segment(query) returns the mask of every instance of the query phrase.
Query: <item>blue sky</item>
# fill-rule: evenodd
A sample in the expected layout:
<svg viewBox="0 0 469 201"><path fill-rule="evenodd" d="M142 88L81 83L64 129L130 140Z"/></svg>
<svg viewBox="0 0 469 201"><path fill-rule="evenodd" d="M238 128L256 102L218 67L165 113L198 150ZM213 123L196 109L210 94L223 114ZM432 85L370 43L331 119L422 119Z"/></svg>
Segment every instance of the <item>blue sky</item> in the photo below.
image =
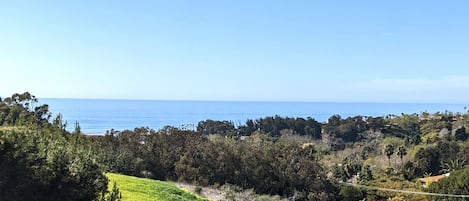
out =
<svg viewBox="0 0 469 201"><path fill-rule="evenodd" d="M15 92L29 91L39 97L187 100L297 101L372 102L408 102L465 103L469 101L469 1L321 1L229 0L110 1L64 1L1 1L0 6L0 96L8 96Z"/></svg>

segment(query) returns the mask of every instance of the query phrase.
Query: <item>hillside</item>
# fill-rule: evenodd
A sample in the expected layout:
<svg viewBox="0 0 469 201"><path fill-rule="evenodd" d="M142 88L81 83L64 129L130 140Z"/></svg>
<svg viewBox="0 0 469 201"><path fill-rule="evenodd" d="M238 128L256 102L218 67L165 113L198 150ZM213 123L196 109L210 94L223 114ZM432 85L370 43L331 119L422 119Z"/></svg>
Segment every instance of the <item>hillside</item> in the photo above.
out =
<svg viewBox="0 0 469 201"><path fill-rule="evenodd" d="M375 188L463 195L469 194L463 180L469 173L469 135L466 129L469 124L469 112L464 114L452 112L391 115L380 117L359 116L343 118L338 115L331 116L327 122L321 123L309 118L268 117L255 120L247 120L246 125L235 127L232 122L211 120L202 121L195 132L172 127L156 130L144 127L121 131L112 130L101 136L82 135L79 123L75 123L75 130L69 133L60 114L53 118L46 104L31 108L38 101L31 94L23 93L0 100L0 196L2 201L29 200L75 200L116 201L117 188L113 188L109 197L103 196L116 181L125 200L244 200L248 201L299 200L384 200L401 198L405 200L433 200L437 199L411 194L399 195L392 191L374 191L348 186L340 186L339 181ZM420 183L422 177L436 176L448 173L452 173L447 182L427 184ZM139 177L182 182L174 184ZM120 174L108 174L111 183L104 174L105 170ZM463 170L462 174L454 174Z"/></svg>
<svg viewBox="0 0 469 201"><path fill-rule="evenodd" d="M209 200L200 197L189 192L179 188L175 185L171 183L155 180L135 177L118 174L108 173L107 176L110 180L109 184L109 188L111 188L113 183L116 182L118 186L119 190L122 194L122 200L125 201L207 201Z"/></svg>

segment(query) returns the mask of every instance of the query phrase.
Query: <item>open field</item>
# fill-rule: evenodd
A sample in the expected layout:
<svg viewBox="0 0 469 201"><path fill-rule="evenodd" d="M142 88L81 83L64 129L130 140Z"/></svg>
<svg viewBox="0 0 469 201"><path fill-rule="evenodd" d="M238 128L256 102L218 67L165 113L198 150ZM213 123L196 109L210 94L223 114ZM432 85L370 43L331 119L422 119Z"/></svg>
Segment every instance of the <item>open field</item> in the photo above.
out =
<svg viewBox="0 0 469 201"><path fill-rule="evenodd" d="M203 198L183 189L178 188L177 186L171 183L155 180L123 175L119 174L109 173L105 175L107 175L110 180L109 185L109 189L111 189L114 182L116 182L120 191L122 194L122 200L125 201L209 201Z"/></svg>

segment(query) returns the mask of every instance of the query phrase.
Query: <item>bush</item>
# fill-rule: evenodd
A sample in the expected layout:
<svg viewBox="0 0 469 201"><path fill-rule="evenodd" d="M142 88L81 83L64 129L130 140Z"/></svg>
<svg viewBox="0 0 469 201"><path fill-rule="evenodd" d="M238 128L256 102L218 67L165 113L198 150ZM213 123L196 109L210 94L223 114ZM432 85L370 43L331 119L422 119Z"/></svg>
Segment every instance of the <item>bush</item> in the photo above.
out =
<svg viewBox="0 0 469 201"><path fill-rule="evenodd" d="M12 131L0 132L0 197L4 200L53 200L97 200L107 191L107 180L95 157L95 154L88 149L82 144L63 133L52 130L48 131L44 130L36 131Z"/></svg>
<svg viewBox="0 0 469 201"><path fill-rule="evenodd" d="M110 192L108 197L104 200L107 201L122 201L122 195L119 190L117 186L117 183L115 182L114 181L113 186L111 192Z"/></svg>
<svg viewBox="0 0 469 201"><path fill-rule="evenodd" d="M197 194L201 194L201 193L203 189L201 186L197 185L197 187L196 185L194 190Z"/></svg>
<svg viewBox="0 0 469 201"><path fill-rule="evenodd" d="M452 194L465 195L469 194L469 168L466 168L466 169L455 171L451 173L449 177L444 178L436 182L431 183L428 190L431 192L435 193ZM453 197L434 197L433 200L450 200L448 201L464 200L461 198Z"/></svg>
<svg viewBox="0 0 469 201"><path fill-rule="evenodd" d="M340 190L340 194L342 197L344 201L354 201L363 199L365 196L364 192L359 189L355 187L349 186L342 186Z"/></svg>

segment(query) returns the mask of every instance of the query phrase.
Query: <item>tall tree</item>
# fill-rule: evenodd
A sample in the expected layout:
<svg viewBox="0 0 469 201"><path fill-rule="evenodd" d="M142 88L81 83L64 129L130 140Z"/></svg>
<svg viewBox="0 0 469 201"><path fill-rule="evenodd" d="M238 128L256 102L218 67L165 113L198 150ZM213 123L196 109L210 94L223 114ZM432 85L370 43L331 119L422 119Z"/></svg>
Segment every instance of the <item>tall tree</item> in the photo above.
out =
<svg viewBox="0 0 469 201"><path fill-rule="evenodd" d="M403 168L403 158L406 154L407 156L407 149L403 146L399 146L397 151L397 155L400 157L401 161L401 164Z"/></svg>
<svg viewBox="0 0 469 201"><path fill-rule="evenodd" d="M395 149L394 145L390 144L387 144L384 151L388 159L388 163L390 167L391 165L391 160L390 160L392 155L393 155L395 150L393 149Z"/></svg>

